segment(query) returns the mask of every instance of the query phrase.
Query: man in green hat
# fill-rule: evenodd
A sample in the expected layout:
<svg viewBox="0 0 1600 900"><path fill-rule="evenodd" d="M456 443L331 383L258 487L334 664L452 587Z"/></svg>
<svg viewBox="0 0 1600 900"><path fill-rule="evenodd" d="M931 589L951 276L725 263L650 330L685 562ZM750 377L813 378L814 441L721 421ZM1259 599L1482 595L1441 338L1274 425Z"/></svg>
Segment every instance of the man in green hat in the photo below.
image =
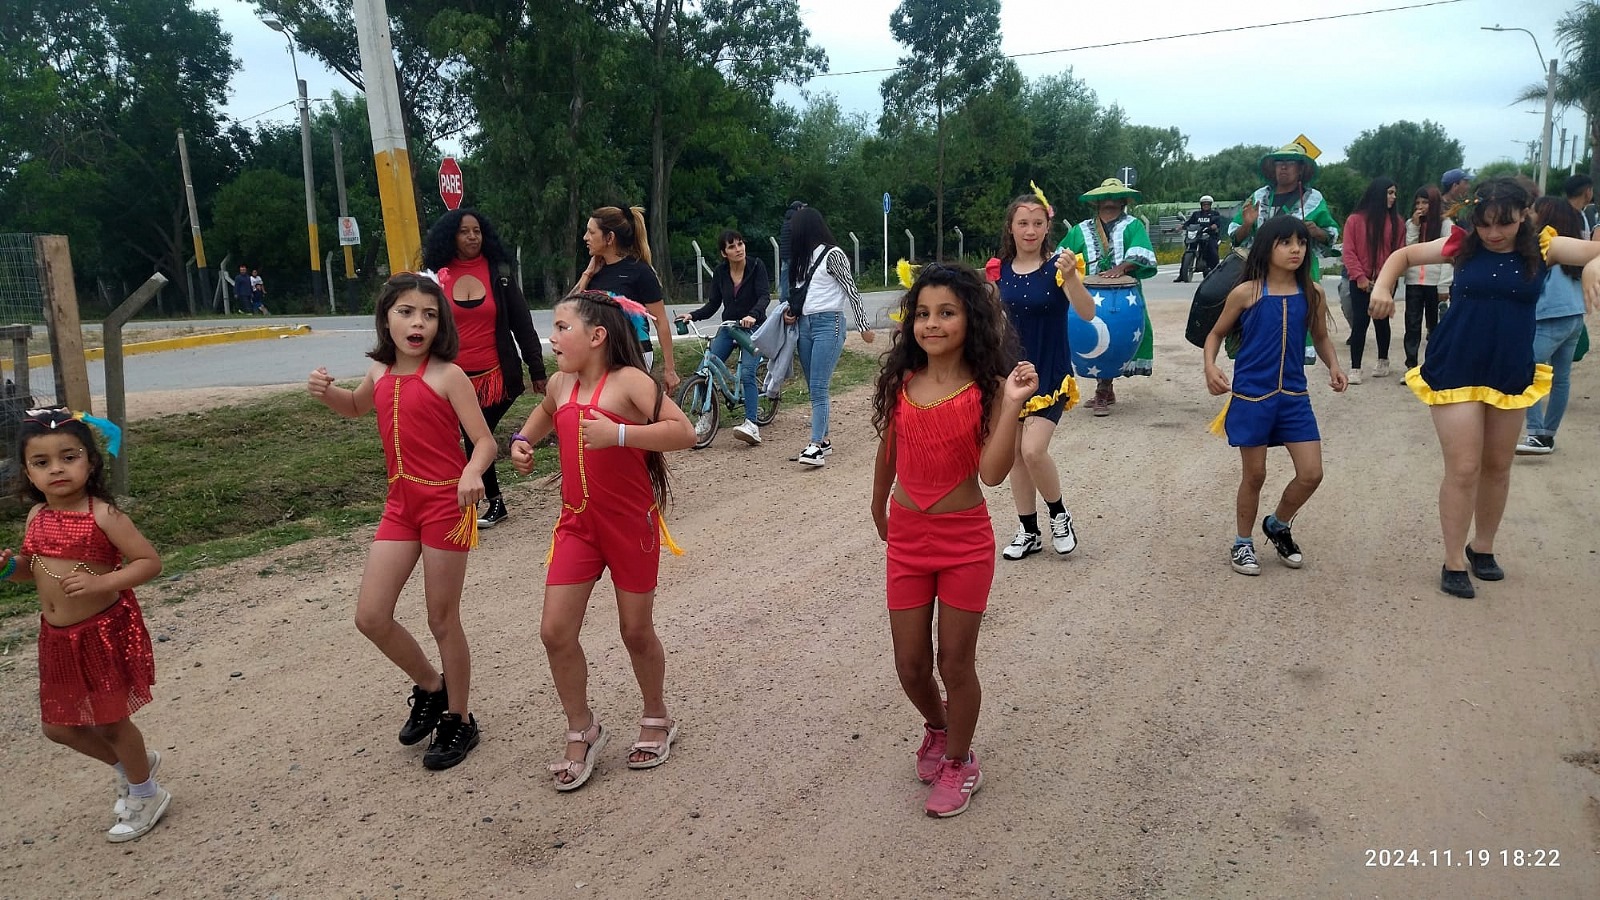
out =
<svg viewBox="0 0 1600 900"><path fill-rule="evenodd" d="M1107 178L1096 188L1080 195L1079 200L1091 204L1096 214L1071 228L1058 246L1070 250L1084 261L1091 284L1094 276L1109 278L1128 276L1141 280L1154 276L1157 271L1156 255L1143 222L1127 213L1129 199L1140 196L1139 192L1115 178ZM1141 338L1134 357L1123 366L1119 376L1151 375L1153 370L1153 331L1141 288L1135 288L1145 314ZM1086 404L1095 416L1107 416L1116 401L1112 378L1098 379L1096 393Z"/></svg>

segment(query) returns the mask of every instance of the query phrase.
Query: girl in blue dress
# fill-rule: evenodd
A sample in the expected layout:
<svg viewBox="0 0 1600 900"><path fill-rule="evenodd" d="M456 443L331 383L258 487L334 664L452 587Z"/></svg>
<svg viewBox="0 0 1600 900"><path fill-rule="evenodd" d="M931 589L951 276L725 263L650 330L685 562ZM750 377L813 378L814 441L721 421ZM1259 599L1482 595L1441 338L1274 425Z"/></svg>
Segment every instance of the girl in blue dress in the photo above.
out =
<svg viewBox="0 0 1600 900"><path fill-rule="evenodd" d="M1440 590L1463 599L1476 596L1471 577L1494 582L1506 577L1494 556L1494 543L1507 500L1512 460L1526 409L1550 392L1551 367L1534 362L1535 309L1550 264L1583 266L1582 281L1588 311L1600 311L1600 243L1555 236L1553 230L1538 233L1529 212L1530 194L1510 178L1491 178L1480 185L1469 202L1472 228L1457 230L1450 238L1405 247L1390 256L1375 282L1371 308L1374 319L1392 314L1394 283L1408 267L1449 262L1456 267L1451 306L1429 338L1424 364L1406 372L1406 383L1430 408L1446 467L1439 494L1439 512L1444 545Z"/></svg>

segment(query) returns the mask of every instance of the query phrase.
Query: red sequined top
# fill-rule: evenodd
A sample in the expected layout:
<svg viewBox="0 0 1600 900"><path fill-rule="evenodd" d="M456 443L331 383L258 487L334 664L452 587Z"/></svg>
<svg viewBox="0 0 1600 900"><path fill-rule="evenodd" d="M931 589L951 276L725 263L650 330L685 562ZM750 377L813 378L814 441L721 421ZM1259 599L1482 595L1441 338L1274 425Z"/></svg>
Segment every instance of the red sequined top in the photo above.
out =
<svg viewBox="0 0 1600 900"><path fill-rule="evenodd" d="M121 553L95 521L92 496L87 512L56 510L45 505L34 517L27 527L21 551L26 555L78 561L113 569L122 563Z"/></svg>
<svg viewBox="0 0 1600 900"><path fill-rule="evenodd" d="M894 419L896 481L917 506L925 511L977 472L981 456L982 410L980 393L975 382L970 382L955 393L927 405L920 405L911 400L907 392L910 377L902 388Z"/></svg>

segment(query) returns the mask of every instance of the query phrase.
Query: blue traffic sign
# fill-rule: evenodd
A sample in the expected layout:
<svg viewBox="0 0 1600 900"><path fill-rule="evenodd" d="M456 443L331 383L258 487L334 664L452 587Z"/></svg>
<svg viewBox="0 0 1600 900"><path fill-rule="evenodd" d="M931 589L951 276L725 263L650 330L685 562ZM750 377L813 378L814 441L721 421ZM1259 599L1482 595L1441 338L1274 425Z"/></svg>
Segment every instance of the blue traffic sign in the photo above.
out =
<svg viewBox="0 0 1600 900"><path fill-rule="evenodd" d="M890 212L891 206L891 195L886 191L883 195L883 212L886 216Z"/></svg>

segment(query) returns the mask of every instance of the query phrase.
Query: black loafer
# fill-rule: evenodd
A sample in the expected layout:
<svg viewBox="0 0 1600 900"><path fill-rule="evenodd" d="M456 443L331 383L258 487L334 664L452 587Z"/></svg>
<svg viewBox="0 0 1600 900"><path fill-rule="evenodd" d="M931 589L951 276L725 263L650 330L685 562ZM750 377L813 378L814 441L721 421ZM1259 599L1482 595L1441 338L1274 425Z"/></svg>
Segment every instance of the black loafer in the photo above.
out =
<svg viewBox="0 0 1600 900"><path fill-rule="evenodd" d="M1498 565L1493 554L1485 553L1478 553L1472 550L1469 545L1464 549L1473 577L1486 581L1494 581L1503 580L1505 576L1503 569Z"/></svg>
<svg viewBox="0 0 1600 900"><path fill-rule="evenodd" d="M1440 590L1447 594L1464 599L1474 599L1475 591L1470 578L1466 570L1451 570L1442 567L1441 571Z"/></svg>

